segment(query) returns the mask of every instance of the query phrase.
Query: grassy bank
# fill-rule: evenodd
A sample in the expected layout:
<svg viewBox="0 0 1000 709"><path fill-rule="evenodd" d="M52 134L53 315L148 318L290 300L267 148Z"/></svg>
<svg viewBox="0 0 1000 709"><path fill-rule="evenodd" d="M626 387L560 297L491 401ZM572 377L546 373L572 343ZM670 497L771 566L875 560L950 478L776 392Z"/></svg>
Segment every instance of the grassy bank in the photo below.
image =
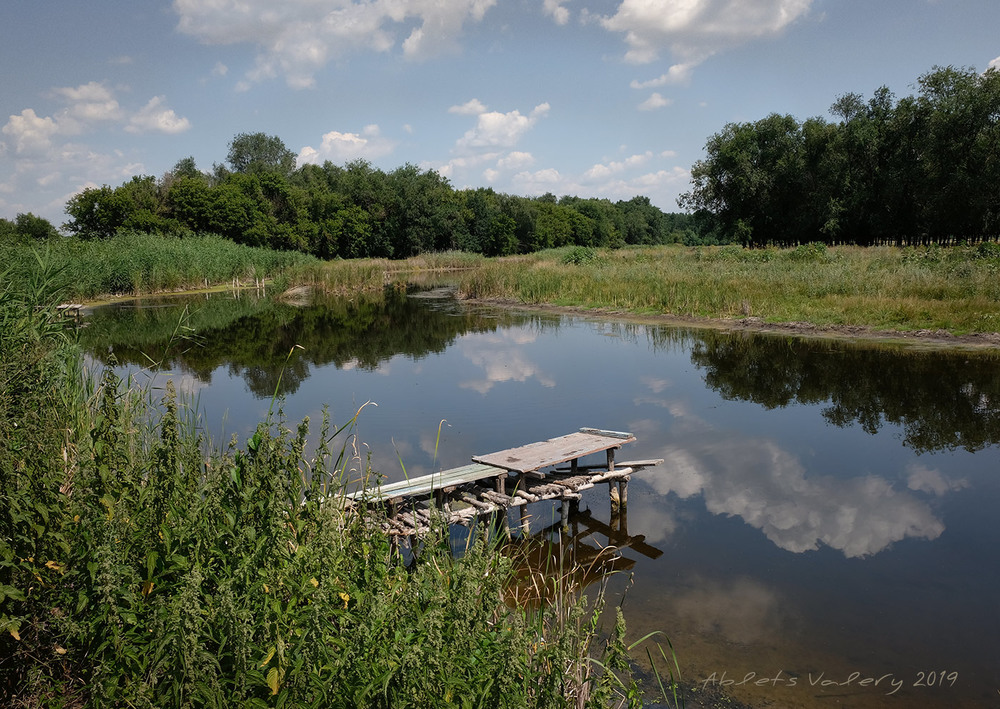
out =
<svg viewBox="0 0 1000 709"><path fill-rule="evenodd" d="M745 249L738 247L660 247L611 250L568 248L521 257L493 260L462 276L460 289L465 297L507 300L528 304L545 304L706 318L760 318L766 322L807 322L819 325L856 326L895 330L941 329L957 334L1000 331L1000 246L988 242L977 247L913 249L803 246L793 249Z"/></svg>
<svg viewBox="0 0 1000 709"><path fill-rule="evenodd" d="M325 417L318 430L318 450L306 458L309 423L289 424L277 410L248 441L217 447L203 439L195 413L180 402L169 382L138 392L109 375L88 382L54 307L65 295L50 286L56 276L43 260L28 283L0 283L0 633L0 704L13 707L142 706L352 706L365 707L482 706L486 707L637 706L638 694L627 667L622 627L599 634L600 595L595 605L585 603L578 588L563 588L553 603L531 611L504 602L516 562L482 539L457 560L442 528L422 539L423 550L409 566L379 529L379 513L351 509L327 499L347 482L371 474L352 435L357 414L337 429Z"/></svg>
<svg viewBox="0 0 1000 709"><path fill-rule="evenodd" d="M47 262L59 275L65 300L91 300L108 295L135 295L200 288L239 281L252 283L257 279L279 277L291 267L320 263L317 259L298 253L243 246L216 236L187 236L183 238L172 236L122 233L106 240L85 241L74 238L59 238L46 241L43 245L33 244L0 243L0 256L4 277L19 283L27 282L39 267L37 253L44 253Z"/></svg>

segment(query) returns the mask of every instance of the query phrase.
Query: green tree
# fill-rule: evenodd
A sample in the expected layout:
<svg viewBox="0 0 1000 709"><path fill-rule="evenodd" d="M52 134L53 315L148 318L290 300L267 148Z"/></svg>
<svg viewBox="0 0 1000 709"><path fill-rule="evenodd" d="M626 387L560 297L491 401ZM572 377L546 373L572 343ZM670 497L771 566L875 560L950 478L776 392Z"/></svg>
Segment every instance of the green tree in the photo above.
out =
<svg viewBox="0 0 1000 709"><path fill-rule="evenodd" d="M83 239L100 238L108 238L124 225L132 210L132 206L126 194L117 192L108 185L97 188L87 188L70 199L65 210L71 219L63 226L70 232Z"/></svg>
<svg viewBox="0 0 1000 709"><path fill-rule="evenodd" d="M296 155L288 149L280 138L257 131L257 133L242 133L235 136L229 145L227 160L233 171L238 173L274 171L286 176L290 175L295 168Z"/></svg>

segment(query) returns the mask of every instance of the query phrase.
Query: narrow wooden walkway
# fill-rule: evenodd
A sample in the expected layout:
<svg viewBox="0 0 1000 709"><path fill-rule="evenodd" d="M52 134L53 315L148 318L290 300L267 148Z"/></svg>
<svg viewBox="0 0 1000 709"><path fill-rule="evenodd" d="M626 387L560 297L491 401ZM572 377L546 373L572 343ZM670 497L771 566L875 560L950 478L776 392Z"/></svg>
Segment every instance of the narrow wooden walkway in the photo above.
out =
<svg viewBox="0 0 1000 709"><path fill-rule="evenodd" d="M642 468L662 463L662 459L615 463L615 451L625 444L637 440L629 433L586 428L577 432L540 442L483 455L472 456L472 464L412 479L365 489L346 495L352 503L386 507L389 513L385 532L395 536L408 536L428 531L435 522L468 525L481 516L503 514L513 507L519 508L522 528L527 529L529 523L526 508L529 503L551 500L562 502L564 521L568 516L569 508L579 502L582 491L607 482L613 511L627 506L627 484L632 473ZM604 465L579 465L580 458L605 453ZM569 463L569 467L555 468L563 463Z"/></svg>

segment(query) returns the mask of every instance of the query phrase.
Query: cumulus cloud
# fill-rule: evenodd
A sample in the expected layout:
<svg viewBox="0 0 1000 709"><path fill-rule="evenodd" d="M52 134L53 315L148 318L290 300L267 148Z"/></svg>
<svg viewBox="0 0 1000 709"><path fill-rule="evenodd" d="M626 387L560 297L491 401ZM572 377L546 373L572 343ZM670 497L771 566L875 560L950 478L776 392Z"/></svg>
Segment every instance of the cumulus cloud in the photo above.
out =
<svg viewBox="0 0 1000 709"><path fill-rule="evenodd" d="M569 22L570 16L569 10L561 5L561 0L543 0L543 10L545 14L551 16L557 25L565 25Z"/></svg>
<svg viewBox="0 0 1000 709"><path fill-rule="evenodd" d="M648 151L642 154L636 154L629 157L622 161L612 161L605 164L596 164L587 170L582 177L587 180L601 180L630 168L634 168L640 166L649 160L652 156L652 152Z"/></svg>
<svg viewBox="0 0 1000 709"><path fill-rule="evenodd" d="M457 141L456 146L461 150L487 148L510 148L517 144L521 137L536 124L538 120L546 115L550 109L548 102L537 105L526 117L516 110L505 113L494 111L485 111L478 113L476 127L468 131Z"/></svg>
<svg viewBox="0 0 1000 709"><path fill-rule="evenodd" d="M174 110L165 106L165 96L155 96L141 109L130 118L125 130L131 133L154 133L175 134L183 132L191 128L191 123L187 118L178 116Z"/></svg>
<svg viewBox="0 0 1000 709"><path fill-rule="evenodd" d="M497 167L503 170L518 170L529 166L534 163L534 158L531 153L520 151L512 151L497 161Z"/></svg>
<svg viewBox="0 0 1000 709"><path fill-rule="evenodd" d="M10 116L8 122L2 127L2 133L12 139L16 154L28 154L48 151L52 145L51 138L59 132L59 127L54 119L50 117L38 117L33 109L23 109L20 114Z"/></svg>
<svg viewBox="0 0 1000 709"><path fill-rule="evenodd" d="M328 160L338 164L360 158L371 160L390 154L398 143L382 136L378 125L373 124L365 127L361 133L343 133L335 130L324 134L319 148L305 146L299 153L297 162L300 166L307 163L319 164Z"/></svg>
<svg viewBox="0 0 1000 709"><path fill-rule="evenodd" d="M989 62L988 69L994 69L1000 72L1000 55Z"/></svg>
<svg viewBox="0 0 1000 709"><path fill-rule="evenodd" d="M753 40L777 35L808 12L812 0L649 0L623 0L614 15L602 18L601 23L609 31L623 33L629 48L625 56L628 62L643 64L657 60L661 51L666 50L681 59L677 73L681 75L717 52Z"/></svg>
<svg viewBox="0 0 1000 709"><path fill-rule="evenodd" d="M256 68L247 76L250 81L258 81L281 73L292 88L305 88L314 85L314 74L332 58L351 51L364 50L387 52L399 45L407 59L421 59L454 47L466 24L480 21L497 0L334 0L330 3L311 0L290 0L277 4L269 0L174 0L173 7L179 18L178 30L208 44L254 44L258 49ZM395 32L412 28L402 41Z"/></svg>
<svg viewBox="0 0 1000 709"><path fill-rule="evenodd" d="M119 120L122 116L122 111L111 89L98 82L91 82L77 87L54 88L53 93L64 100L66 107L59 117L62 132L66 134L81 132L94 123Z"/></svg>
<svg viewBox="0 0 1000 709"><path fill-rule="evenodd" d="M4 137L3 150L10 159L4 162L10 169L0 176L0 194L21 195L17 202L0 199L0 208L10 212L31 211L56 222L61 218L66 201L84 188L121 181L144 171L143 163L122 151L100 152L81 141L100 132L125 131L131 133L157 132L175 134L188 129L191 123L167 107L165 96L155 96L137 111L120 105L114 90L101 82L89 82L77 86L52 88L47 95L59 104L51 116L39 115L34 108L26 108L10 116L0 130Z"/></svg>

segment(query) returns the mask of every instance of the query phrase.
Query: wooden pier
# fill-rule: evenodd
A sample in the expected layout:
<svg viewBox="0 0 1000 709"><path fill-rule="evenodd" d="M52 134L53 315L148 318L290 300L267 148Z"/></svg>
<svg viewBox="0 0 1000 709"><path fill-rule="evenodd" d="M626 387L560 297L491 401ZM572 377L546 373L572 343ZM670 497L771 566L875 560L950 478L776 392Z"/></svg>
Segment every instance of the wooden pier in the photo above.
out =
<svg viewBox="0 0 1000 709"><path fill-rule="evenodd" d="M615 462L615 453L622 445L637 440L630 433L584 428L577 432L543 441L484 455L472 456L472 464L420 477L361 490L346 495L353 504L386 506L388 513L385 532L393 536L409 536L429 531L434 523L469 525L482 516L495 516L505 524L509 508L519 508L521 528L527 532L529 521L527 504L548 500L561 502L564 524L582 496L583 491L602 483L608 484L612 511L616 512L627 505L627 486L631 475L637 470L662 463L662 459ZM603 454L602 464L581 465L581 458Z"/></svg>

